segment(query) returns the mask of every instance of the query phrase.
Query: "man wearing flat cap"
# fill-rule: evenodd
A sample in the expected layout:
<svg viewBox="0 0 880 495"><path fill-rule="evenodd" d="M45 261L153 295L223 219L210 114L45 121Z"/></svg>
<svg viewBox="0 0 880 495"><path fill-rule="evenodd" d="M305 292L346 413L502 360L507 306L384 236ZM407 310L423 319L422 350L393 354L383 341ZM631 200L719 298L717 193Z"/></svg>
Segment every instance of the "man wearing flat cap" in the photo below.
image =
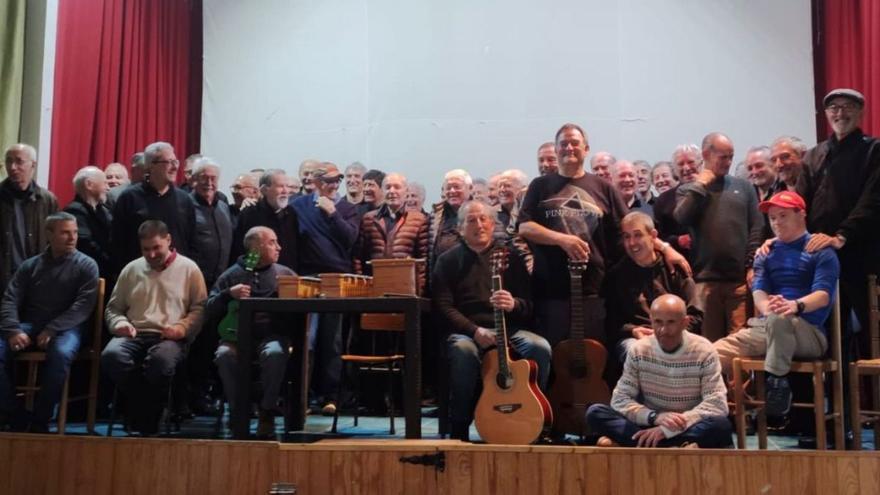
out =
<svg viewBox="0 0 880 495"><path fill-rule="evenodd" d="M829 138L806 153L802 172L797 183L797 190L807 204L807 227L813 234L806 246L806 252L814 253L826 247L836 250L840 263L841 314L843 315L843 350L849 352L854 334L849 315L853 309L862 329L858 334L858 354L868 356L868 318L867 275L880 272L880 173L880 140L864 134L860 128L865 102L864 96L856 90L843 88L833 90L826 95L823 101L826 116L833 133Z"/></svg>
<svg viewBox="0 0 880 495"><path fill-rule="evenodd" d="M297 198L291 203L299 219L298 256L298 272L302 275L317 275L323 273L353 273L353 248L358 237L359 219L356 207L346 201L341 201L337 194L343 175L334 163L324 162L312 170L311 179L315 189L311 192ZM310 334L310 341L314 341L315 363L315 389L323 404L322 413L329 415L335 413L337 392L342 371L342 314L322 314L319 319L318 328Z"/></svg>

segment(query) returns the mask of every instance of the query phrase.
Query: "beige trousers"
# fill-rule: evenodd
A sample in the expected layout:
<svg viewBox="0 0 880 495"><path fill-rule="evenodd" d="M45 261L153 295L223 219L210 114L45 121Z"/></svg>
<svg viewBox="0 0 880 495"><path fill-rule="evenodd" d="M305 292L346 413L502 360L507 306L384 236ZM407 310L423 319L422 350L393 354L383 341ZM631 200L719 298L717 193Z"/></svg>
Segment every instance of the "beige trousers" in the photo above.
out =
<svg viewBox="0 0 880 495"><path fill-rule="evenodd" d="M745 283L729 282L700 282L695 285L697 305L704 313L701 333L707 339L714 342L745 327L747 319L746 308L746 302L748 295L748 290Z"/></svg>
<svg viewBox="0 0 880 495"><path fill-rule="evenodd" d="M776 375L784 375L789 372L793 358L804 359L812 359L822 357L827 349L827 340L820 330L802 318L787 318L773 314L763 319L753 318L748 320L748 326L714 343L715 348L719 354L724 372L729 375L733 357L746 357L765 356L765 370Z"/></svg>

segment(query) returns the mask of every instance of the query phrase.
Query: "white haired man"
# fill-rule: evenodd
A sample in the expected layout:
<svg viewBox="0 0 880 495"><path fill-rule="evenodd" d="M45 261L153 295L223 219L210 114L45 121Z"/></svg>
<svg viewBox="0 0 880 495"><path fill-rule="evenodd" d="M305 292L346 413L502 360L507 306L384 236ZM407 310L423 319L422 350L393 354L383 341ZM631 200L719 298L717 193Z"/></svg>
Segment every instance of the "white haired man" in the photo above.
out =
<svg viewBox="0 0 880 495"><path fill-rule="evenodd" d="M106 202L107 189L109 185L104 172L94 166L86 166L77 171L73 181L76 194L74 200L65 207L64 211L74 216L77 222L78 230L77 250L89 256L97 262L99 268L100 276L107 280L108 293L111 291L117 270L113 263L110 239L112 224L112 214Z"/></svg>
<svg viewBox="0 0 880 495"><path fill-rule="evenodd" d="M31 145L19 143L8 147L4 153L5 168L7 176L0 184L0 240L0 255L0 290L5 289L13 274L25 260L42 252L48 241L47 233L45 229L45 219L58 210L57 200L53 193L36 184L34 177L37 165L37 152Z"/></svg>

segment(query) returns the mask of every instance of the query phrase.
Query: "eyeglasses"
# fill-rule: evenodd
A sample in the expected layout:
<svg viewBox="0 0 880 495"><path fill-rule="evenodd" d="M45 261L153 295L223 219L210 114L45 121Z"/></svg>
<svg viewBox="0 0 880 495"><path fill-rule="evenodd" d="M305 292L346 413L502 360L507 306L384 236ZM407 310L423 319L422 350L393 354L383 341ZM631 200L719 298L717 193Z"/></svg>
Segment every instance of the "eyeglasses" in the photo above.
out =
<svg viewBox="0 0 880 495"><path fill-rule="evenodd" d="M156 160L152 161L152 165L153 164L172 165L175 166L179 165L179 160L175 159L172 160Z"/></svg>
<svg viewBox="0 0 880 495"><path fill-rule="evenodd" d="M825 109L827 113L850 112L858 108L858 106L854 103L847 103L839 105L836 104L827 106Z"/></svg>

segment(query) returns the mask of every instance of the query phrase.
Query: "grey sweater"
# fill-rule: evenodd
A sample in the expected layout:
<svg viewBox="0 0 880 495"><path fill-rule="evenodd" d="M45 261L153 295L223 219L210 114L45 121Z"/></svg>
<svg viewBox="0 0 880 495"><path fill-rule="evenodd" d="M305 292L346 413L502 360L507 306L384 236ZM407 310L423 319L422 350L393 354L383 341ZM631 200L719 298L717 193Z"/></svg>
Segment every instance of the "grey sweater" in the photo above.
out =
<svg viewBox="0 0 880 495"><path fill-rule="evenodd" d="M78 251L54 259L48 249L41 254L27 259L15 273L4 294L0 306L0 329L5 332L18 332L22 322L30 323L36 332L46 330L57 333L76 327L88 320L96 301L99 272L96 262L91 258Z"/></svg>
<svg viewBox="0 0 880 495"><path fill-rule="evenodd" d="M678 187L674 219L689 230L692 237L692 259L695 282L721 281L730 282L744 282L746 269L751 266L755 251L760 246L763 223L763 218L757 207L758 203L754 188L745 180L730 176L716 179L707 186L694 182Z"/></svg>

